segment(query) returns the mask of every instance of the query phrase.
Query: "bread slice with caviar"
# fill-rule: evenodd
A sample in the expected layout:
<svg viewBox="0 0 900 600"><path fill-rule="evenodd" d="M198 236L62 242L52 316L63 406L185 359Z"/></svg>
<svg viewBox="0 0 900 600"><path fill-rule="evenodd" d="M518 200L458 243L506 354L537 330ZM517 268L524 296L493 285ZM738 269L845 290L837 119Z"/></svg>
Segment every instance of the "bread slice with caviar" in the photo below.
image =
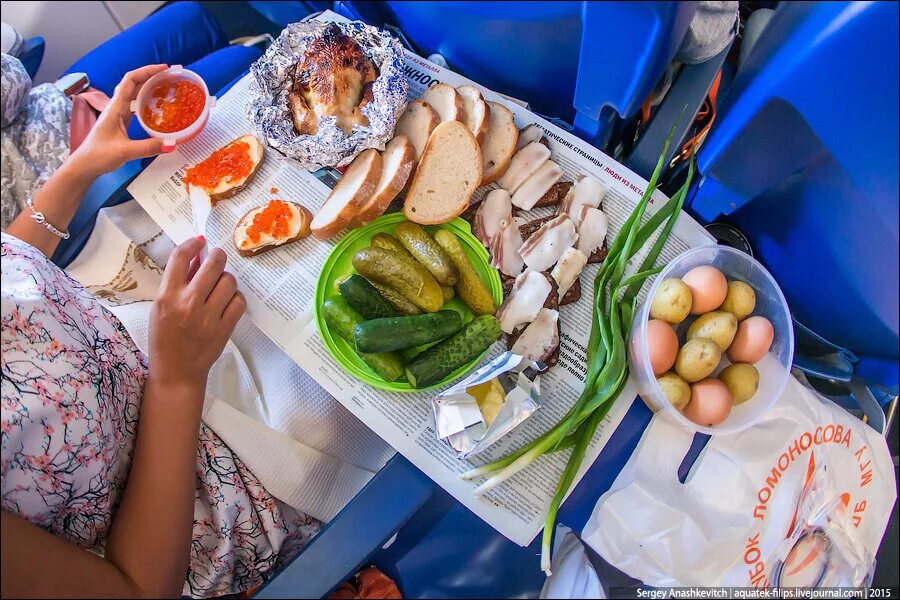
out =
<svg viewBox="0 0 900 600"><path fill-rule="evenodd" d="M264 146L255 135L246 134L230 142L199 163L188 168L183 178L184 184L200 188L209 195L211 204L214 205L218 202L234 196L250 184L263 162L265 153Z"/></svg>
<svg viewBox="0 0 900 600"><path fill-rule="evenodd" d="M275 248L280 247L307 237L311 233L310 225L313 217L308 209L299 204L282 200L272 200L267 204L253 208L242 216L237 222L233 235L233 242L239 254L246 257L254 256Z"/></svg>

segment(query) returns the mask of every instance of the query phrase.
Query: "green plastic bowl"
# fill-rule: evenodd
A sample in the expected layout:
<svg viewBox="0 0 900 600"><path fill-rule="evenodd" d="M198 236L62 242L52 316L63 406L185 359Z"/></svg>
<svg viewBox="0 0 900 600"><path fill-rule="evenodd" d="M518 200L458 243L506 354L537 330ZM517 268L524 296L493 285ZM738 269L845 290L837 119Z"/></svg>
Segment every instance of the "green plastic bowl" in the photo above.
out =
<svg viewBox="0 0 900 600"><path fill-rule="evenodd" d="M440 387L468 373L484 358L489 349L436 384L425 388L414 388L405 380L389 382L380 377L365 364L351 345L338 335L332 335L320 309L326 299L340 295L337 281L355 272L351 261L357 251L370 246L370 240L376 233L388 233L393 235L396 225L407 220L402 213L392 213L381 217L364 227L352 230L334 248L325 262L317 282L315 293L315 318L319 333L326 347L337 362L348 374L373 387L394 392L418 392ZM489 254L481 243L471 232L470 225L459 217L442 225L424 227L431 234L442 228L449 230L459 238L466 253L476 272L489 289L498 307L503 299L502 285L498 272L489 265ZM475 316L457 296L443 307L459 312L465 324Z"/></svg>

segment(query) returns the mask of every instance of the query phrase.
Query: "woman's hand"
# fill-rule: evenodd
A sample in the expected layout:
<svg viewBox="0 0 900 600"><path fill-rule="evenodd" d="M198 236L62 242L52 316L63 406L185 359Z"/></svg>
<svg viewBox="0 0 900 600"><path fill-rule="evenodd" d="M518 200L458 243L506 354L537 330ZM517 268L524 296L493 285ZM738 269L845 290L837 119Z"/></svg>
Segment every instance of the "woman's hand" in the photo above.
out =
<svg viewBox="0 0 900 600"><path fill-rule="evenodd" d="M86 138L70 158L86 174L94 178L100 175L114 171L130 160L158 155L163 149L162 140L152 137L142 140L131 140L128 136L127 130L132 118L131 105L144 83L155 74L166 69L166 64L146 66L127 73L117 87L109 104L101 114Z"/></svg>
<svg viewBox="0 0 900 600"><path fill-rule="evenodd" d="M159 293L151 311L149 338L150 377L161 384L204 388L210 368L219 356L246 307L246 301L238 290L234 276L224 271L226 256L223 250L214 247L201 265L200 252L206 243L204 238L191 238L176 248L170 256Z"/></svg>

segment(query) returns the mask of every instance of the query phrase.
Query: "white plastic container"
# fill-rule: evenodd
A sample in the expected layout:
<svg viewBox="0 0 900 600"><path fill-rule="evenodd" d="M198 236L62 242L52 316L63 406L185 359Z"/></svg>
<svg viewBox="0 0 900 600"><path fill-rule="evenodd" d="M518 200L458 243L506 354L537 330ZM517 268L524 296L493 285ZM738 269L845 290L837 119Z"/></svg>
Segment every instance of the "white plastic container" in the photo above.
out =
<svg viewBox="0 0 900 600"><path fill-rule="evenodd" d="M724 246L704 246L687 251L668 264L656 278L645 299L634 317L628 341L630 370L634 377L643 400L653 412L665 411L670 417L688 430L714 435L732 434L744 430L760 420L781 395L790 372L794 347L794 336L789 308L779 287L769 272L756 260L743 252ZM668 278L679 278L693 268L702 265L710 265L720 269L727 279L744 281L754 289L756 296L756 307L752 314L766 317L774 327L774 340L766 356L754 365L759 373L759 386L755 395L744 403L734 406L729 415L722 423L712 427L701 426L689 420L666 399L656 382L650 363L646 339L646 332L651 300L661 282ZM687 329L698 316L690 315L676 327L680 346L684 342ZM712 377L730 364L723 352L722 360Z"/></svg>
<svg viewBox="0 0 900 600"><path fill-rule="evenodd" d="M196 73L184 68L180 65L174 65L151 77L142 87L137 97L131 104L131 110L137 117L138 121L142 127L150 136L161 139L165 147L173 147L177 144L186 142L196 136L205 126L208 121L211 108L215 106L216 98L210 95L208 88L204 80ZM203 109L197 119L187 127L179 131L171 132L161 132L152 128L142 119L142 108L150 103L153 90L161 83L187 80L197 85L202 89L206 99Z"/></svg>

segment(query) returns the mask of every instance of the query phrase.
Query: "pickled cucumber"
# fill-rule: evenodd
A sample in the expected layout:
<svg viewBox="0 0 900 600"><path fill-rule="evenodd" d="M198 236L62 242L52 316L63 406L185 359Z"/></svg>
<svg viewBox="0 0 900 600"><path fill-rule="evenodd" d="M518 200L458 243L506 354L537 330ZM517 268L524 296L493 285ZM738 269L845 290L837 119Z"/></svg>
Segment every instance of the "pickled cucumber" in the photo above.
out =
<svg viewBox="0 0 900 600"><path fill-rule="evenodd" d="M396 226L395 233L396 237L408 252L429 271L440 284L449 286L456 285L458 278L457 269L449 256L420 225L409 222L402 222Z"/></svg>
<svg viewBox="0 0 900 600"><path fill-rule="evenodd" d="M353 267L367 279L387 285L397 290L419 308L427 312L437 312L443 305L443 295L440 286L427 269L415 260L397 252L376 247L372 247L359 250L352 259Z"/></svg>
<svg viewBox="0 0 900 600"><path fill-rule="evenodd" d="M407 256L412 257L401 242L395 237L387 233L376 233L370 240L370 246L394 251Z"/></svg>
<svg viewBox="0 0 900 600"><path fill-rule="evenodd" d="M422 314L423 311L414 304L402 294L389 286L373 281L369 281L381 295L385 299L401 314L410 315L415 315Z"/></svg>
<svg viewBox="0 0 900 600"><path fill-rule="evenodd" d="M455 289L451 286L446 286L442 285L441 287L445 304L451 300L455 297Z"/></svg>
<svg viewBox="0 0 900 600"><path fill-rule="evenodd" d="M456 292L469 308L477 315L493 315L496 311L496 306L490 292L476 272L464 251L459 239L450 231L442 229L436 232L434 238L451 259L458 271L458 280L455 286Z"/></svg>

